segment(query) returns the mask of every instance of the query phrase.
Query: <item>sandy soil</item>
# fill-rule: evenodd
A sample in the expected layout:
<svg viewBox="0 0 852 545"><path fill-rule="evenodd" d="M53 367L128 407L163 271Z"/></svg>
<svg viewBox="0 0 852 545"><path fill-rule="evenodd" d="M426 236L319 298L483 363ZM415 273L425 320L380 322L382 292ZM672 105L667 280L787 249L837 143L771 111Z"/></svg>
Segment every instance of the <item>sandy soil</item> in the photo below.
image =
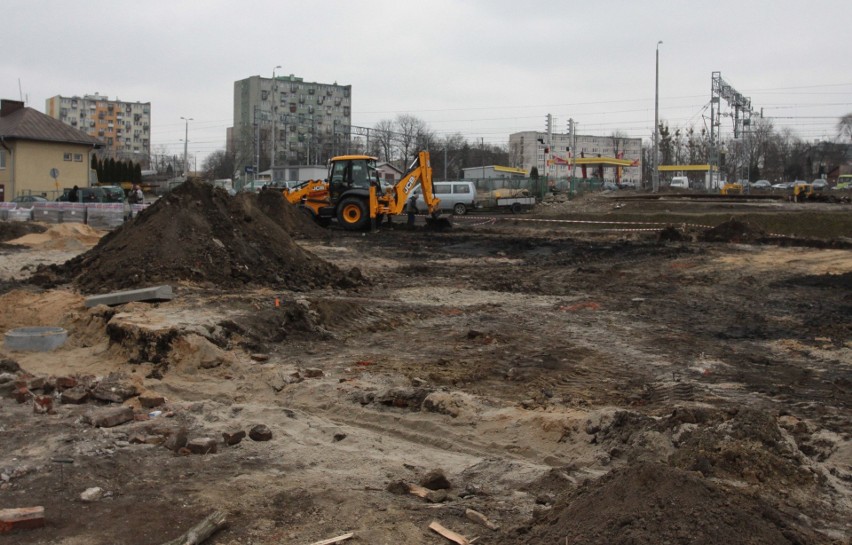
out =
<svg viewBox="0 0 852 545"><path fill-rule="evenodd" d="M38 377L74 377L80 384L119 384L136 390L125 402L137 419L114 427L93 427L85 416L118 404L100 400L68 405L55 390L53 414L38 414L31 399L19 404L11 395L11 381L0 394L0 508L43 505L47 526L0 537L19 544L159 544L176 537L216 509L226 511L230 525L205 542L216 545L310 543L354 531L353 543L449 543L427 528L433 520L479 543L850 543L852 529L852 251L841 248L697 242L688 228L681 242L659 242L657 231L605 231L527 219L571 219L575 210L609 219L614 200L551 204L545 214L489 219L486 214L461 218L446 232L386 228L367 234L331 230L327 237L298 241L303 249L345 271L356 267L370 282L356 286L293 291L266 285L224 290L205 284L176 282L174 301L86 308L80 291L68 284L46 289L20 282L37 263L59 263L97 242L90 232L53 230L0 250L0 330L33 325L60 325L70 332L66 345L50 353L0 352L30 375L33 394L40 395ZM417 483L437 468L448 478L450 489L426 499L399 491L394 482ZM160 442L182 435L217 440L217 452L202 455L170 450ZM272 430L272 440L225 445L222 434L249 430L260 423ZM79 494L93 486L106 492L98 501L82 502ZM667 205L682 213L701 218L702 205ZM498 526L493 530L465 515L475 509ZM142 407L145 397L164 396L164 406ZM778 207L778 214L798 214L800 209ZM847 206L836 221L849 223Z"/></svg>

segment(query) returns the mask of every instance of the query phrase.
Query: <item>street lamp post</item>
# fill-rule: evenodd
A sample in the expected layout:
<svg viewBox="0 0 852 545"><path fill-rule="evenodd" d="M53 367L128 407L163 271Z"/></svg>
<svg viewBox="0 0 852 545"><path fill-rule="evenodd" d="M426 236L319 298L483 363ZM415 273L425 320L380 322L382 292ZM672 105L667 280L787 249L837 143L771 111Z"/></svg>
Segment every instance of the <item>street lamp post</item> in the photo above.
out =
<svg viewBox="0 0 852 545"><path fill-rule="evenodd" d="M275 181L275 174L274 169L275 165L277 142L278 137L277 132L277 104L278 100L277 93L277 82L275 72L275 70L280 69L280 64L273 69L272 76L272 99L271 103L272 123L272 154L270 164L270 168L272 180Z"/></svg>
<svg viewBox="0 0 852 545"><path fill-rule="evenodd" d="M654 135L653 160L652 163L653 167L652 176L652 191L656 193L659 189L659 177L658 166L659 158L658 154L659 112L659 45L664 42L658 40L656 47L655 85L655 112Z"/></svg>
<svg viewBox="0 0 852 545"><path fill-rule="evenodd" d="M189 121L195 120L193 118L189 118L181 117L182 120L185 120L186 124L184 144L185 144L184 155L184 175L188 177L188 125Z"/></svg>

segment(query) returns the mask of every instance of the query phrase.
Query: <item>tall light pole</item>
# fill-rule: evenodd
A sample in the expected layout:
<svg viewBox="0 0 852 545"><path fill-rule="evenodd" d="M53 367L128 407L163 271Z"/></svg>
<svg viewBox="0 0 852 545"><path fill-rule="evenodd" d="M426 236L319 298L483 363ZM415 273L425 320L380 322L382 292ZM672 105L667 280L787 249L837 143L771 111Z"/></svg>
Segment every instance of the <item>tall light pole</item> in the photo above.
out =
<svg viewBox="0 0 852 545"><path fill-rule="evenodd" d="M658 157L659 109L659 47L663 42L658 40L656 47L655 87L655 112L654 135L652 182L652 191L656 193L659 189Z"/></svg>
<svg viewBox="0 0 852 545"><path fill-rule="evenodd" d="M271 177L273 182L275 181L275 172L274 172L276 153L276 145L278 137L277 132L277 107L278 109L277 84L275 70L280 69L280 64L273 69L272 76L272 99L271 103L272 121L272 154L270 164Z"/></svg>
<svg viewBox="0 0 852 545"><path fill-rule="evenodd" d="M181 116L181 119L186 121L185 137L184 141L185 145L184 154L184 175L188 177L188 125L189 121L195 120L192 118L186 118Z"/></svg>

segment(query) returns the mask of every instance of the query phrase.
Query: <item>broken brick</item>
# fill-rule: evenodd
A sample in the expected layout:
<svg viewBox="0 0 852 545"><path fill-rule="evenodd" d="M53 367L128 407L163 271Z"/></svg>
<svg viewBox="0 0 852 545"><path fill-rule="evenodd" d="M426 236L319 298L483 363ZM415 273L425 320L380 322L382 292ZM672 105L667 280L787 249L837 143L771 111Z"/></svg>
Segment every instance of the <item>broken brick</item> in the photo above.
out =
<svg viewBox="0 0 852 545"><path fill-rule="evenodd" d="M68 389L63 391L60 396L60 401L64 404L81 404L87 401L89 394L85 388L79 387Z"/></svg>
<svg viewBox="0 0 852 545"><path fill-rule="evenodd" d="M67 376L59 376L61 377L56 377L55 382L56 388L61 390L65 390L69 389L74 388L78 385L78 381L75 377Z"/></svg>
<svg viewBox="0 0 852 545"><path fill-rule="evenodd" d="M202 438L197 438L190 441L186 444L186 448L193 454L208 454L217 452L217 444L215 439L207 437Z"/></svg>
<svg viewBox="0 0 852 545"><path fill-rule="evenodd" d="M163 396L147 393L139 396L139 400L140 404L143 408L153 408L161 406L165 403L165 399Z"/></svg>

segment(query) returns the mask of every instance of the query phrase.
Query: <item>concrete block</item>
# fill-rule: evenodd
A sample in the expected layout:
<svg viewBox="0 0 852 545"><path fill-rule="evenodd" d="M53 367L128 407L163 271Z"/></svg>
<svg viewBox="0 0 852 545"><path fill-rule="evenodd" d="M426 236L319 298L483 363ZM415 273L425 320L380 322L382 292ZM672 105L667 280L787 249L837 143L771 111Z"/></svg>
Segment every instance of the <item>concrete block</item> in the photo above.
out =
<svg viewBox="0 0 852 545"><path fill-rule="evenodd" d="M93 228L100 229L112 229L120 226L124 223L125 215L124 209L122 204L115 206L108 204L94 204L86 207L86 218L87 224Z"/></svg>
<svg viewBox="0 0 852 545"><path fill-rule="evenodd" d="M34 507L15 508L5 509L0 509L0 533L8 532L20 529L30 529L43 527L45 523L44 518L44 507L40 506Z"/></svg>
<svg viewBox="0 0 852 545"><path fill-rule="evenodd" d="M129 407L124 406L93 411L87 417L94 427L113 427L133 420L133 410Z"/></svg>
<svg viewBox="0 0 852 545"><path fill-rule="evenodd" d="M32 213L32 220L35 221L47 223L60 223L62 220L63 211L57 207L50 207L34 206Z"/></svg>
<svg viewBox="0 0 852 545"><path fill-rule="evenodd" d="M62 203L62 223L86 223L86 205L82 203Z"/></svg>
<svg viewBox="0 0 852 545"><path fill-rule="evenodd" d="M88 297L85 301L85 306L90 308L101 304L111 306L122 304L135 301L164 301L173 299L173 294L171 286L167 285L146 288L116 292Z"/></svg>
<svg viewBox="0 0 852 545"><path fill-rule="evenodd" d="M17 208L8 210L8 220L12 222L21 222L30 221L32 218L33 208Z"/></svg>

